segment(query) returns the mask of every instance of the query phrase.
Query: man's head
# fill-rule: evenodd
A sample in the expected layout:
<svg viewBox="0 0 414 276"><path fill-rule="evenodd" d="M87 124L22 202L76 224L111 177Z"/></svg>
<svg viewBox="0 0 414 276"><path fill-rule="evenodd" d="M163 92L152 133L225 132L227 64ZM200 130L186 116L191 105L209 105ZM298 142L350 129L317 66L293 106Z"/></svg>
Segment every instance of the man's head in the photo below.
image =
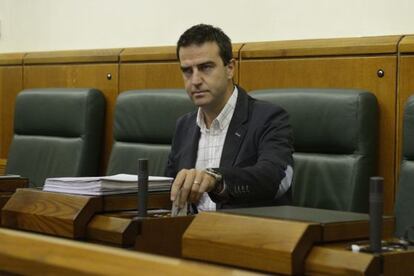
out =
<svg viewBox="0 0 414 276"><path fill-rule="evenodd" d="M193 26L184 32L180 37L177 43L176 53L179 61L180 59L179 52L181 47L187 47L193 45L197 45L199 46L207 42L211 42L216 43L219 49L219 53L224 65L227 65L232 59L232 46L230 38L219 28L215 27L211 25L202 24L198 24Z"/></svg>
<svg viewBox="0 0 414 276"><path fill-rule="evenodd" d="M186 90L191 100L205 112L209 113L213 117L218 114L227 102L231 95L233 90L233 79L235 64L232 54L231 41L220 29L207 25L200 24L192 27L185 32L180 38L177 44L177 56L179 60Z"/></svg>

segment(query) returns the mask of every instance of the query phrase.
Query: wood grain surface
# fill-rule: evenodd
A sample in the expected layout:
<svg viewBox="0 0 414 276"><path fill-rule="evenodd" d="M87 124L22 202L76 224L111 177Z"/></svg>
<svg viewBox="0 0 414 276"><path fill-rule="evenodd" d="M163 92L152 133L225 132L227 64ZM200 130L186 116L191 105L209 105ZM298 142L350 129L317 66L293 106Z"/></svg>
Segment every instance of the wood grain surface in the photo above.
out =
<svg viewBox="0 0 414 276"><path fill-rule="evenodd" d="M17 95L23 88L23 67L20 65L13 66L12 65L8 66L0 66L0 158L7 158L10 145L12 140L14 124L14 118L15 100Z"/></svg>
<svg viewBox="0 0 414 276"><path fill-rule="evenodd" d="M120 53L122 49L94 49L90 50L77 50L57 51L37 52L33 52L27 53L24 57L24 64L57 64L80 63L97 63L118 62Z"/></svg>
<svg viewBox="0 0 414 276"><path fill-rule="evenodd" d="M306 259L306 275L380 275L380 265L379 260L372 255L371 254L357 253L347 250L331 248L328 247L314 246Z"/></svg>
<svg viewBox="0 0 414 276"><path fill-rule="evenodd" d="M26 54L27 53L2 53L4 54L0 54L0 65L22 65L23 63L23 59Z"/></svg>
<svg viewBox="0 0 414 276"><path fill-rule="evenodd" d="M314 242L321 240L321 230L318 224L288 221L255 217L243 216L212 212L198 213L183 235L182 252L183 257L230 265L267 272L287 274L300 274L304 272L304 259Z"/></svg>
<svg viewBox="0 0 414 276"><path fill-rule="evenodd" d="M0 178L0 192L14 192L19 188L27 188L29 184L29 179L27 178Z"/></svg>
<svg viewBox="0 0 414 276"><path fill-rule="evenodd" d="M131 247L135 244L135 240L138 234L139 230L138 225L138 221L134 220L130 218L126 218L118 217L107 215L101 214L103 215L95 215L87 225L87 234L86 238L90 240L122 247Z"/></svg>
<svg viewBox="0 0 414 276"><path fill-rule="evenodd" d="M208 276L215 275L254 275L254 272L243 271L232 268L221 267L185 260L176 259L123 250L109 247L62 239L5 229L0 229L0 271L14 274L33 275L132 275L204 275Z"/></svg>
<svg viewBox="0 0 414 276"><path fill-rule="evenodd" d="M173 257L182 257L182 236L194 218L194 216L183 216L181 217L151 217L139 220L140 228L139 234L136 238L135 247L136 250L149 253L163 255Z"/></svg>
<svg viewBox="0 0 414 276"><path fill-rule="evenodd" d="M102 211L102 199L97 197L82 196L45 192L34 189L18 189L9 200L3 208L1 218L2 226L6 227L43 233L72 238L81 238L85 237L87 224L94 214Z"/></svg>
<svg viewBox="0 0 414 276"><path fill-rule="evenodd" d="M360 37L346 38L317 39L303 40L278 41L258 42L246 43L243 47L241 53L241 58L270 58L281 57L316 56L359 55L370 54L382 54L397 53L397 45L402 36L400 35L396 35L394 36Z"/></svg>
<svg viewBox="0 0 414 276"><path fill-rule="evenodd" d="M5 171L7 163L7 159L0 159L0 175L4 175L5 173Z"/></svg>
<svg viewBox="0 0 414 276"><path fill-rule="evenodd" d="M137 210L138 202L137 194L123 194L119 195L109 195L103 197L103 212L110 212L128 210ZM169 190L165 192L153 192L149 193L147 205L147 209L171 209L171 203Z"/></svg>
<svg viewBox="0 0 414 276"><path fill-rule="evenodd" d="M397 136L396 159L396 170L397 180L396 191L398 188L398 179L401 162L402 155L403 131L403 119L405 107L407 101L410 96L414 95L414 52L407 53L400 56L399 61L399 69L398 90L397 113ZM414 49L414 39L412 39L411 42ZM411 45L407 40L405 46Z"/></svg>

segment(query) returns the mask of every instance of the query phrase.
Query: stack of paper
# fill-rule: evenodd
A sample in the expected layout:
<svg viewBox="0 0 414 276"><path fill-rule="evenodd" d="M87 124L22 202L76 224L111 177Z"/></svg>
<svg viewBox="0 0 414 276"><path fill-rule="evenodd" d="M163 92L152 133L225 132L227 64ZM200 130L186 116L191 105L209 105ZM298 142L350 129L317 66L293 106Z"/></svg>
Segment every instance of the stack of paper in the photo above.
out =
<svg viewBox="0 0 414 276"><path fill-rule="evenodd" d="M137 175L123 174L117 174L117 175L97 177L71 177L49 178L46 179L43 191L88 195L105 195L127 193L136 193L138 190L138 179ZM161 191L168 191L174 178L155 176L149 176L148 185L148 192Z"/></svg>

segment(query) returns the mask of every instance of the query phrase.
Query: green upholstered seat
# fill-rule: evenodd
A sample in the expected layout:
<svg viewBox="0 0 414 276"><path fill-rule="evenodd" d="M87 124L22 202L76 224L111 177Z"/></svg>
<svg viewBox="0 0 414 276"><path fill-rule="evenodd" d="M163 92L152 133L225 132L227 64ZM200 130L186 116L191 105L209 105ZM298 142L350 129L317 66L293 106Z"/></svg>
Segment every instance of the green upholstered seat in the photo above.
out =
<svg viewBox="0 0 414 276"><path fill-rule="evenodd" d="M180 89L154 89L152 90L133 90L121 93L118 97L115 108L114 131L114 141L107 170L108 175L123 173L137 174L137 161L140 157L149 159L149 175L164 175L166 165L171 143L175 128L176 121L178 117L195 109L184 90Z"/></svg>
<svg viewBox="0 0 414 276"><path fill-rule="evenodd" d="M402 237L406 229L414 226L414 96L411 96L407 101L404 109L403 126L403 134L402 157L399 178L399 183L395 207L396 227L396 237Z"/></svg>
<svg viewBox="0 0 414 276"><path fill-rule="evenodd" d="M369 177L375 174L377 139L377 104L376 97L371 93L363 91L340 89L268 89L252 91L251 95L256 98L272 102L281 106L289 113L294 137L294 163L293 204L301 206L347 211L368 212Z"/></svg>
<svg viewBox="0 0 414 276"><path fill-rule="evenodd" d="M105 109L105 101L101 92L93 89L48 88L50 89L26 89L17 95L14 120L14 131L12 143L8 155L6 174L17 174L29 178L31 186L40 187L44 185L44 180L48 177L79 176L86 176L97 175L98 171Z"/></svg>

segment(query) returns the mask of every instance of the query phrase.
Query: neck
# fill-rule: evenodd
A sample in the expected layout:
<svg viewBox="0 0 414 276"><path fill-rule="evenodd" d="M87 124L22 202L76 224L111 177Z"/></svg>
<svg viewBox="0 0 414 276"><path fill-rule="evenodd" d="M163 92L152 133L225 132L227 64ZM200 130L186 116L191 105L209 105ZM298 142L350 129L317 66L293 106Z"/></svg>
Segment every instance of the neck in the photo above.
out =
<svg viewBox="0 0 414 276"><path fill-rule="evenodd" d="M206 126L207 129L209 129L213 121L218 115L219 113L217 115L213 114L210 113L203 110L202 109L203 114L204 122Z"/></svg>
<svg viewBox="0 0 414 276"><path fill-rule="evenodd" d="M224 95L220 105L216 106L212 108L201 108L202 113L203 111L204 122L207 128L209 129L212 123L218 116L224 107L226 105L234 90L234 86L233 83L232 83L227 86L227 91Z"/></svg>

